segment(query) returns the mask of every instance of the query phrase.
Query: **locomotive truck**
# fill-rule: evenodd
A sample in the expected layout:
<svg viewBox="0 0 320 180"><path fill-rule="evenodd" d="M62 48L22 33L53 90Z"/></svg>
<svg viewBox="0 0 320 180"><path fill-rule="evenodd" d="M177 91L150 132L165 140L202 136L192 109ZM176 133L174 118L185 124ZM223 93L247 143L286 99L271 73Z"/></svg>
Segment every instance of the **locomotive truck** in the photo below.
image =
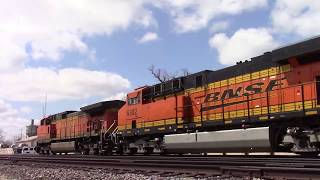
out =
<svg viewBox="0 0 320 180"><path fill-rule="evenodd" d="M320 107L320 38L316 37L305 41L279 48L248 60L238 62L236 65L215 71L207 70L170 80L163 83L138 88L127 94L126 102L118 101L101 102L102 106L96 105L81 108L81 112L64 112L42 120L39 130L39 148L41 152L51 153L77 151L87 154L91 151L97 154L126 153L134 154L139 153L179 153L236 152L292 152L304 155L318 155L320 148L320 121L319 117Z"/></svg>

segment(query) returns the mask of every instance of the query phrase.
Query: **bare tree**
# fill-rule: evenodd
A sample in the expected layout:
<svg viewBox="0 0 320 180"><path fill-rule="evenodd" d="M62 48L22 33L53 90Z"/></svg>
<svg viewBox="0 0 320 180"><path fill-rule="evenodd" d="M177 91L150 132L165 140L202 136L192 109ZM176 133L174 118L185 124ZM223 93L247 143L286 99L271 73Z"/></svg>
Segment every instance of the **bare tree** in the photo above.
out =
<svg viewBox="0 0 320 180"><path fill-rule="evenodd" d="M174 73L168 73L165 69L155 68L154 64L153 66L152 64L148 69L157 80L162 83L168 81L177 77L181 75L182 76L186 76L192 74L185 68L181 69L180 73L179 71L178 71Z"/></svg>
<svg viewBox="0 0 320 180"><path fill-rule="evenodd" d="M174 78L175 78L175 76L170 74L165 70L163 69L157 68L156 69L154 65L151 65L148 69L156 79L160 81L162 83Z"/></svg>
<svg viewBox="0 0 320 180"><path fill-rule="evenodd" d="M191 74L188 70L187 68L185 68L181 69L181 71L183 76L187 76Z"/></svg>

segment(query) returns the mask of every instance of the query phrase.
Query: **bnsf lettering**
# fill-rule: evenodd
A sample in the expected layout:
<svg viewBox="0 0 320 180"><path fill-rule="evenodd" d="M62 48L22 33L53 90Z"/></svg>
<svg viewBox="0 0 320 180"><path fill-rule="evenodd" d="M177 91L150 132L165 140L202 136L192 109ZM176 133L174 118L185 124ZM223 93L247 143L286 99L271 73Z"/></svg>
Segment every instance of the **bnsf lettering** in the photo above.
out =
<svg viewBox="0 0 320 180"><path fill-rule="evenodd" d="M205 102L209 102L218 101L219 99L220 92L216 92L214 93L208 94L205 99Z"/></svg>
<svg viewBox="0 0 320 180"><path fill-rule="evenodd" d="M283 85L284 84L280 81L283 79L279 80L274 80L270 81L266 89L266 93L268 91L272 91L274 87Z"/></svg>
<svg viewBox="0 0 320 180"><path fill-rule="evenodd" d="M263 90L262 86L263 88L264 83L262 82L255 83L250 85L245 88L244 89L244 93L242 94L243 96L247 96L251 94L255 94L264 92L271 91L275 88L274 87L283 85L284 84L280 81L284 79L280 79L276 80L270 80L269 83L264 91ZM208 94L205 98L204 102L210 102L232 98L240 97L241 96L242 87L238 87L236 90L232 89L228 89L224 91L222 92L224 93L218 92L216 92Z"/></svg>
<svg viewBox="0 0 320 180"><path fill-rule="evenodd" d="M261 93L262 91L262 86L265 84L262 82L257 82L259 83L252 84L248 86L245 88L246 91L247 92L242 95L247 96L250 94L254 94Z"/></svg>
<svg viewBox="0 0 320 180"><path fill-rule="evenodd" d="M240 93L242 89L242 87L238 87L236 91L234 92L233 93L233 89L228 89L224 91L221 97L222 100L228 98L232 98L239 97L240 95Z"/></svg>

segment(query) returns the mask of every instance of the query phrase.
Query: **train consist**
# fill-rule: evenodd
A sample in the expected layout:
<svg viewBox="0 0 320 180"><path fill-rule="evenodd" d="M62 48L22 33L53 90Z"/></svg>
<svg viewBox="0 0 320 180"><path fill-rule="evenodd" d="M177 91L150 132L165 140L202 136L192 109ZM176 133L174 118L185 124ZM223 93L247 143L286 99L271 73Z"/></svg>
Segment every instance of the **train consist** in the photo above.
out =
<svg viewBox="0 0 320 180"><path fill-rule="evenodd" d="M215 71L207 70L154 85L141 87L127 94L126 102L118 101L103 102L81 108L81 112L73 112L69 111L50 116L42 120L38 131L39 141L38 146L39 152L45 153L80 152L87 154L91 152L96 154L127 153L133 154L138 153L179 153L236 152L292 152L305 155L317 155L320 151L320 121L319 117L320 107L320 38L314 38L309 40L277 49L246 61L240 62L236 65Z"/></svg>

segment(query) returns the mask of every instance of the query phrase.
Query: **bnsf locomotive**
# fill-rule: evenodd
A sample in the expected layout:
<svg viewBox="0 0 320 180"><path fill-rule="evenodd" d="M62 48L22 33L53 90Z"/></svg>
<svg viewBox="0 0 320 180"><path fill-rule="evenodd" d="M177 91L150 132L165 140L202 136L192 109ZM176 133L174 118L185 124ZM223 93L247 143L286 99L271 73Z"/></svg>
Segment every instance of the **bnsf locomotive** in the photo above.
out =
<svg viewBox="0 0 320 180"><path fill-rule="evenodd" d="M42 120L41 125L38 129L39 151L43 153L53 153L77 151L87 154L91 151L97 154L126 153L179 153L236 152L293 152L306 155L317 155L320 151L320 38L314 38L306 41L277 49L246 61L238 62L237 65L214 71L207 70L154 85L139 88L128 94L126 102L118 101L103 102L81 108L81 112L65 112L51 116Z"/></svg>

